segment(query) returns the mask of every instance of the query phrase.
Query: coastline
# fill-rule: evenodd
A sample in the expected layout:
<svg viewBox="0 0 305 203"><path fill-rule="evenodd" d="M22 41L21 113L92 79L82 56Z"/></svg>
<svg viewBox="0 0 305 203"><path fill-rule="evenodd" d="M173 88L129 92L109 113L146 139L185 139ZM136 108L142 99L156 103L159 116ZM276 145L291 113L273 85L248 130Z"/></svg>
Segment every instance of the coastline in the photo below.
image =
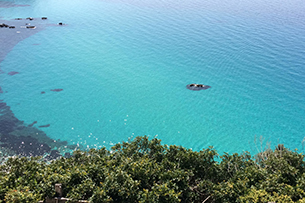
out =
<svg viewBox="0 0 305 203"><path fill-rule="evenodd" d="M39 129L46 126L42 126L34 125L38 122L36 120L31 124L27 125L16 117L8 105L4 101L0 99L0 164L8 157L17 155L30 157L35 156L42 156L48 160L55 159L64 155L69 157L71 152L77 149L83 149L82 146L74 145L70 145L67 141L57 140L50 138L43 130Z"/></svg>
<svg viewBox="0 0 305 203"><path fill-rule="evenodd" d="M45 22L52 23L63 21L70 24L66 27L49 27L17 44L1 63L3 92L0 96L11 108L16 117L28 124L38 120L37 126L50 124L49 128L41 128L49 137L87 145L92 147L105 145L110 148L115 143L136 135L156 135L168 144L178 144L196 150L211 145L229 153L246 150L257 151L253 143L256 136L265 136L268 142L277 143L287 143L288 147L300 148L304 130L299 124L305 119L300 109L304 109L304 100L302 88L304 75L301 68L304 63L302 52L305 40L300 28L296 26L277 26L269 19L258 21L242 14L230 13L221 16L216 5L231 6L230 2L206 2L215 6L215 13L210 10L206 13L201 11L206 3L195 1L176 5L199 6L186 16L179 15L183 10L174 8L170 11L130 6L121 1L116 4L104 2L86 2L81 0L76 2L68 1L63 4L57 1L48 1L26 2L32 7L1 8L1 15L9 21L17 17L40 17L46 15L49 19ZM212 89L198 92L187 90L185 86L193 82L212 85ZM244 12L247 7L236 5L237 10ZM18 71L17 76L8 76L10 71ZM57 93L52 90L61 88L65 90ZM267 16L263 14L260 19Z"/></svg>
<svg viewBox="0 0 305 203"><path fill-rule="evenodd" d="M37 18L31 21L29 20L24 19L20 20L0 20L0 24L6 24L10 26L15 26L15 28L0 28L0 43L1 47L0 52L0 63L4 60L7 54L21 41L45 29L46 25L47 26L46 22L42 22L45 21ZM25 27L30 25L35 26L35 29L27 28Z"/></svg>
<svg viewBox="0 0 305 203"><path fill-rule="evenodd" d="M3 99L0 99L0 164L7 157L16 155L27 156L45 156L46 159L54 159L61 156L64 152L67 157L69 153L79 147L75 145L68 145L67 141L55 140L47 136L45 132L38 128L43 126L32 126L38 122L34 121L31 125L27 125L22 121L17 118ZM5 20L0 18L0 37L0 74L13 74L19 72L11 72L7 73L1 69L1 63L7 55L19 42L43 30L48 26L54 26L54 24L49 24L47 19L43 19L39 17L31 19L26 19L27 17L20 19ZM29 5L19 5L8 2L0 2L0 8L20 7L31 6ZM5 94L5 90L1 88L1 82L0 84L0 94Z"/></svg>

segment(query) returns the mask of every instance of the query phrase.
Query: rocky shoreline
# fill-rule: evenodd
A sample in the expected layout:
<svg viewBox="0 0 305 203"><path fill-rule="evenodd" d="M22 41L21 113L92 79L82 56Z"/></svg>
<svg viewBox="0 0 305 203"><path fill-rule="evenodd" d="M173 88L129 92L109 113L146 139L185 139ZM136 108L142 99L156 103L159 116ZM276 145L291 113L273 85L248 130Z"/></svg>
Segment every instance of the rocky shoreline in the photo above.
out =
<svg viewBox="0 0 305 203"><path fill-rule="evenodd" d="M32 21L27 19L15 20L4 20L0 19L0 25L5 25L7 26L0 27L0 42L1 46L0 53L0 62L3 61L7 54L21 41L45 29L48 25L45 20L39 19ZM30 27L28 26L35 26L35 28L29 29Z"/></svg>
<svg viewBox="0 0 305 203"><path fill-rule="evenodd" d="M4 100L0 100L0 161L6 157L15 155L28 156L43 156L47 159L54 159L64 155L69 157L69 153L80 146L74 145L70 145L65 141L55 140L48 137L43 131L37 128L43 128L48 127L51 125L43 123L41 124L36 121L28 125L16 118L14 114ZM35 17L17 18L10 20L5 20L0 18L0 74L4 74L5 72L1 70L1 63L9 52L21 41L43 30L48 26L54 26L55 24L48 23L47 17ZM28 5L19 5L8 2L0 2L0 8L19 7L30 6ZM11 76L19 73L16 71L6 73ZM0 82L0 94L5 93ZM56 25L60 26L62 25L58 24ZM38 123L37 126L34 124Z"/></svg>
<svg viewBox="0 0 305 203"><path fill-rule="evenodd" d="M50 138L41 130L34 126L38 122L36 121L28 125L16 118L14 114L4 101L0 100L0 151L5 152L3 151L10 152L6 154L9 155L15 154L23 156L43 156L47 154L47 157L52 159L57 158L61 156L66 153L66 156L69 156L69 152L79 147L76 145L68 145L67 141L55 140ZM46 126L51 124L47 124Z"/></svg>

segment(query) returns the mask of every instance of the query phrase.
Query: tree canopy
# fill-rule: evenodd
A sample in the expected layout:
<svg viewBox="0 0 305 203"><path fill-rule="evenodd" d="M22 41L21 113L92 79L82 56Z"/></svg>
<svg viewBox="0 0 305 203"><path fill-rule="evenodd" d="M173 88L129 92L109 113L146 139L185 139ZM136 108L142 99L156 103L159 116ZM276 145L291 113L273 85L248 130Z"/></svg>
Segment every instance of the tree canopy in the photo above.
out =
<svg viewBox="0 0 305 203"><path fill-rule="evenodd" d="M114 145L110 151L104 148L87 151L75 151L70 158L61 157L48 163L39 157L20 157L10 158L0 166L0 202L37 202L46 198L55 196L54 184L59 183L63 184L63 196L75 200L88 200L92 202L162 202L166 203L185 202L239 202L243 203L250 202L300 202L305 202L305 168L304 155L296 151L292 151L280 145L274 150L269 149L254 156L247 152L240 154L226 154L219 156L216 150L211 147L197 151L174 145L162 145L159 139L150 139L145 136L136 138L130 142L125 142Z"/></svg>

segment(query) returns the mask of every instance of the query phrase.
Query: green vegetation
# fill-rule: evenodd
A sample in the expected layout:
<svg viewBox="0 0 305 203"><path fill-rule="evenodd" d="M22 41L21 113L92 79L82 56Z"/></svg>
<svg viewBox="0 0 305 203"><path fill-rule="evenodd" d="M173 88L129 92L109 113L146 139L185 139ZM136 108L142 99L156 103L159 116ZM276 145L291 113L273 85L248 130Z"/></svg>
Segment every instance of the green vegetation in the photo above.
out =
<svg viewBox="0 0 305 203"><path fill-rule="evenodd" d="M216 151L211 147L198 152L178 146L161 145L160 140L156 139L149 140L148 137L137 137L132 142L113 145L112 152L104 148L98 150L92 149L87 152L76 150L71 158L61 158L47 163L38 158L10 158L0 166L0 202L36 202L47 197L54 197L55 193L54 187L55 183L63 183L63 196L73 199L84 199L93 202L162 202L166 203L183 202L239 202L244 203L249 202L286 202L305 202L305 167L304 156L296 151L291 151L280 145L274 150L267 150L253 157L249 153L239 154L225 154L219 157Z"/></svg>

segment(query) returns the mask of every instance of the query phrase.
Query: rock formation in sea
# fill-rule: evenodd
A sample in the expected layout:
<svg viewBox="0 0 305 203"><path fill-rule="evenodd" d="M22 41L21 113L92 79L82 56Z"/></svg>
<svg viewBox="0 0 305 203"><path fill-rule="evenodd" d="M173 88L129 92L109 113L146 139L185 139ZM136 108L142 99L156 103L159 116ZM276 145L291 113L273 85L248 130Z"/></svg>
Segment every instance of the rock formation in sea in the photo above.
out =
<svg viewBox="0 0 305 203"><path fill-rule="evenodd" d="M50 127L50 124L45 124L47 125L41 125L37 127L42 128Z"/></svg>
<svg viewBox="0 0 305 203"><path fill-rule="evenodd" d="M58 92L63 91L63 89L51 89L51 91Z"/></svg>
<svg viewBox="0 0 305 203"><path fill-rule="evenodd" d="M13 71L12 71L7 74L11 76L18 74L19 74L19 72Z"/></svg>
<svg viewBox="0 0 305 203"><path fill-rule="evenodd" d="M19 18L19 17L12 20L4 20L0 18L0 27L1 31L0 36L0 45L1 49L0 54L0 63L5 57L13 48L16 45L21 41L39 32L44 29L48 26L58 26L58 24L47 24L48 20L44 19L44 17L42 18L35 18L29 17L28 19L24 18ZM7 8L11 7L20 6L20 5L13 4L8 2L7 4L2 1L0 1L0 8L2 7ZM33 23L34 21L35 25L30 25L29 22ZM31 28L29 29L26 28Z"/></svg>
<svg viewBox="0 0 305 203"><path fill-rule="evenodd" d="M28 125L28 127L33 127L33 124L34 126L37 122L38 121L34 121L34 122Z"/></svg>
<svg viewBox="0 0 305 203"><path fill-rule="evenodd" d="M67 141L54 140L48 137L45 132L33 126L38 122L35 121L31 124L25 126L24 122L16 118L14 114L6 103L0 100L0 145L1 151L6 151L23 156L39 156L43 155L47 153L51 153L54 148L58 150L67 148L70 149L74 149L76 145L68 145ZM54 157L56 153L54 151L52 157ZM43 125L46 127L49 125Z"/></svg>
<svg viewBox="0 0 305 203"><path fill-rule="evenodd" d="M62 149L75 149L76 145L68 145L67 141L54 140L47 136L45 132L35 127L36 121L28 125L16 118L8 105L2 100L0 100L0 152L7 152L24 156L32 156L43 155L46 153L51 153L50 157L56 157L58 152L65 152L65 150L59 150ZM46 17L38 18L29 17L27 18L20 18L19 16L13 20L5 20L0 18L0 31L1 29L0 38L0 64L9 52L21 41L35 34L44 29L48 26L52 26L52 24L47 24ZM0 8L21 7L30 5L22 5L0 0ZM7 74L12 76L19 73L15 71L12 71ZM35 27L31 27L30 23L35 23ZM1 87L0 88L0 93L4 93ZM55 91L62 91L62 89L55 89ZM40 127L49 127L49 124ZM4 73L0 68L0 74ZM53 24L53 26L58 26L57 24ZM36 28L34 29L26 29L29 28ZM54 151L55 148L58 149Z"/></svg>

